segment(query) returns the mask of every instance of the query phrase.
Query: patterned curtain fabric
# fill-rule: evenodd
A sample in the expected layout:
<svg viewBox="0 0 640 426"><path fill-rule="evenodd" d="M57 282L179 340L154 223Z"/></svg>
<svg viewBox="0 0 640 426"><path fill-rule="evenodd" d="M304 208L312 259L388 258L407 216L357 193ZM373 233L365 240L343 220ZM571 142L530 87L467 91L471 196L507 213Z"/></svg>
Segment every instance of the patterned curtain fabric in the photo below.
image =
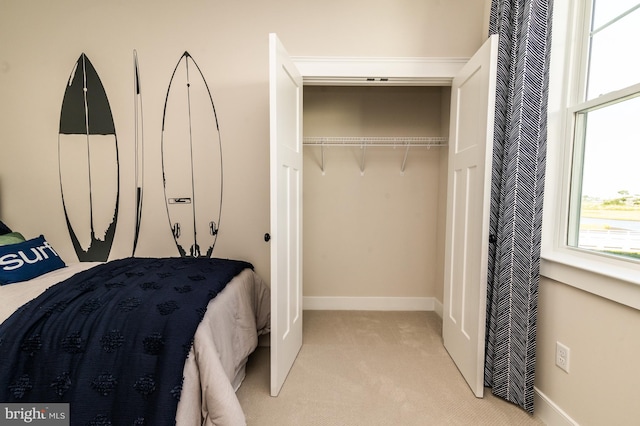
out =
<svg viewBox="0 0 640 426"><path fill-rule="evenodd" d="M546 135L549 55L551 36L552 0L492 0L489 34L499 34L498 68L494 138L492 183L487 314L487 334L485 368L485 385L491 387L494 394L518 405L529 412L533 413L537 302L539 277L541 232L546 149Z"/></svg>

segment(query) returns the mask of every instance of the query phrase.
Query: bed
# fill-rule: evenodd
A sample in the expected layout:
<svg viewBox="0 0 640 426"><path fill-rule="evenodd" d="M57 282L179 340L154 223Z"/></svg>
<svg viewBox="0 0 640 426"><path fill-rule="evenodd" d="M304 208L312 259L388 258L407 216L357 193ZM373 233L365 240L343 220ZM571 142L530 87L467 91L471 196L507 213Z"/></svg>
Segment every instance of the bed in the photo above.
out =
<svg viewBox="0 0 640 426"><path fill-rule="evenodd" d="M270 290L249 264L240 263L233 266L240 272L228 272L233 278L219 291L210 290L211 299L204 300L204 309L198 308L200 319L192 333L192 345L185 344L180 374L182 381L175 396L178 405L170 413L175 413L175 423L179 425L242 425L247 422L235 394L245 375L245 365L250 354L257 346L258 336L269 332L270 320ZM42 396L32 397L36 390L19 383L22 376L14 372L36 361L41 352L47 352L46 363L57 356L40 349L63 342L69 343L69 332L89 322L84 316L78 320L64 320L73 325L50 343L45 343L42 335L48 335L54 332L27 332L21 337L20 356L25 358L0 375L0 386L5 386L6 402L69 402L71 424L174 424L162 417L152 417L159 408L167 412L165 405L154 397L162 389L160 379L150 383L138 380L107 402L108 409L87 401L84 392L101 401L100 393L108 394L128 382L121 373L117 380L108 381L103 373L87 387L88 391L67 391L68 386L76 386L68 377L48 384L51 397L43 401ZM184 263L198 263L205 272L215 269L207 265L205 269L198 262L226 261L219 259L149 258L129 258L103 263L80 263L65 265L28 280L0 286L0 352L7 346L7 331L16 328L33 328L34 324L16 322L18 317L25 317L24 321L33 321L34 314L25 315L26 310L55 317L61 304L68 312L67 303L71 298L62 291L65 286L77 286L75 291L88 283L102 291L110 291L116 287L126 287L132 279L137 290L152 285L141 276L145 270L151 270L156 277L167 275L156 270L156 265L168 263L175 269L181 269ZM126 325L102 326L102 352L122 352L120 364L135 364L139 358L147 357L133 351L123 351L128 346L122 346L122 337L116 331L130 326L133 321L129 320ZM193 281L169 284L177 297L203 288L211 278L208 273L198 273ZM138 308L132 297L128 297L119 302L120 310ZM108 276L116 278L98 281L100 269L112 268ZM172 315L181 310L170 305L162 307ZM3 257L0 250L0 267L12 258ZM56 295L65 297L64 303L55 302ZM90 357L92 353L88 349L81 356ZM150 321L140 320L140 329ZM100 296L90 300L104 300ZM101 366L92 366L98 372ZM161 348L168 343L161 341ZM180 351L165 351L174 354Z"/></svg>

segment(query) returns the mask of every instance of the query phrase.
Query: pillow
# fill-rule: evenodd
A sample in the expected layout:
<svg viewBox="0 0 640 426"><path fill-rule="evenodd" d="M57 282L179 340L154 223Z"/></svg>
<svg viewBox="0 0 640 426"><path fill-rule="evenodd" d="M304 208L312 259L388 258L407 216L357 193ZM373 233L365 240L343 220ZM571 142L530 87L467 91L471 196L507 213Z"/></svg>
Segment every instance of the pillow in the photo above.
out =
<svg viewBox="0 0 640 426"><path fill-rule="evenodd" d="M12 232L1 235L0 236L0 246L13 244L20 243L25 241L25 239L22 234L21 234L17 232Z"/></svg>
<svg viewBox="0 0 640 426"><path fill-rule="evenodd" d="M59 256L45 239L42 234L38 237L24 242L4 246L0 246L0 285L24 281L34 278L46 273L66 266Z"/></svg>
<svg viewBox="0 0 640 426"><path fill-rule="evenodd" d="M12 232L11 229L7 226L1 221L0 222L0 235L3 235Z"/></svg>

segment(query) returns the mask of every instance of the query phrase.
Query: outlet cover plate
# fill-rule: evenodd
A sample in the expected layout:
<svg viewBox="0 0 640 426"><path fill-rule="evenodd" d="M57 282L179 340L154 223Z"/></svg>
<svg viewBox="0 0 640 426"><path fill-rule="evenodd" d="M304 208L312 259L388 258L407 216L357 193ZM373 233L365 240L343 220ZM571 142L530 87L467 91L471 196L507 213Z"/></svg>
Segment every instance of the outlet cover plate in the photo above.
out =
<svg viewBox="0 0 640 426"><path fill-rule="evenodd" d="M569 374L570 349L565 345L560 342L557 342L556 347L556 365L563 370Z"/></svg>

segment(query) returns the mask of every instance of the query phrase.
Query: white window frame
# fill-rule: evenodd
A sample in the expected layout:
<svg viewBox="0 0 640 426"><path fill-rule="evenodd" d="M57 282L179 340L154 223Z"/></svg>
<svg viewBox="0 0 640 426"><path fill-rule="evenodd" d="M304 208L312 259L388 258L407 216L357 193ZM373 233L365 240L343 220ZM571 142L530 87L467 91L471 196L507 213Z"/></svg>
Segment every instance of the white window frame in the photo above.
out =
<svg viewBox="0 0 640 426"><path fill-rule="evenodd" d="M640 310L640 263L618 257L567 246L567 241L573 149L574 112L588 103L577 104L585 86L584 64L587 57L587 46L580 42L590 29L590 1L580 0L554 0L554 8L549 89L547 162L543 222L541 275Z"/></svg>

